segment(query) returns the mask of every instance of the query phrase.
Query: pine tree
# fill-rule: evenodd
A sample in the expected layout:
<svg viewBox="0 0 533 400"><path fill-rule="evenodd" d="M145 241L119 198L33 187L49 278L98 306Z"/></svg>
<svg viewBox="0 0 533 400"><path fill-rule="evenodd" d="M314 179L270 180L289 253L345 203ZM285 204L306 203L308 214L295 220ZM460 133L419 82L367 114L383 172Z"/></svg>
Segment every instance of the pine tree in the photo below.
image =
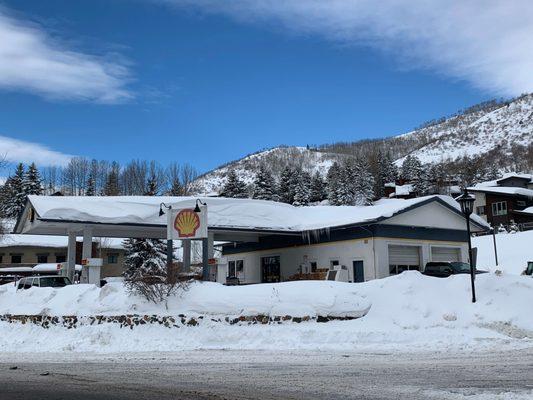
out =
<svg viewBox="0 0 533 400"><path fill-rule="evenodd" d="M298 206L305 206L309 204L311 195L311 190L310 186L311 182L311 177L307 172L299 171L295 180L294 191L293 205Z"/></svg>
<svg viewBox="0 0 533 400"><path fill-rule="evenodd" d="M296 172L294 168L287 166L283 170L280 176L280 179L278 187L278 193L279 201L290 204L292 204L294 200L294 196Z"/></svg>
<svg viewBox="0 0 533 400"><path fill-rule="evenodd" d="M389 152L385 153L380 150L379 149L377 157L377 167L375 185L375 194L377 198L383 197L384 193L385 184L390 183L395 183L397 178L397 168L393 162Z"/></svg>
<svg viewBox="0 0 533 400"><path fill-rule="evenodd" d="M355 163L354 168L354 174L352 175L354 182L353 181L354 197L354 204L364 206L371 205L373 200L375 196L374 189L375 181L374 183L374 178L370 171L367 162L360 160Z"/></svg>
<svg viewBox="0 0 533 400"><path fill-rule="evenodd" d="M27 195L41 195L43 191L42 185L42 181L38 170L35 164L36 163L32 163L28 169L24 177L24 189Z"/></svg>
<svg viewBox="0 0 533 400"><path fill-rule="evenodd" d="M7 179L3 187L1 195L2 197L2 213L5 218L17 218L24 208L27 196L26 176L23 164L19 163L15 171L15 174Z"/></svg>
<svg viewBox="0 0 533 400"><path fill-rule="evenodd" d="M254 187L253 198L263 200L274 200L275 196L275 183L273 178L269 170L263 165L261 165L256 175L254 182Z"/></svg>
<svg viewBox="0 0 533 400"><path fill-rule="evenodd" d="M340 169L338 184L336 190L337 205L355 205L356 200L355 195L355 185L357 177L357 171L356 166L354 160L350 159L343 163Z"/></svg>
<svg viewBox="0 0 533 400"><path fill-rule="evenodd" d="M96 183L94 177L93 178L90 174L87 181L87 186L85 195L88 196L95 196L96 194L96 189L95 187Z"/></svg>
<svg viewBox="0 0 533 400"><path fill-rule="evenodd" d="M327 197L331 205L340 205L338 193L338 189L341 183L341 169L338 163L334 162L332 166L329 169L327 175Z"/></svg>
<svg viewBox="0 0 533 400"><path fill-rule="evenodd" d="M222 189L220 194L222 197L235 198L247 198L248 196L246 185L243 181L241 181L237 174L235 170L231 169L228 174L226 182Z"/></svg>
<svg viewBox="0 0 533 400"><path fill-rule="evenodd" d="M419 164L414 163L412 168L410 181L413 186L413 191L416 197L431 194L434 190L428 173L428 169Z"/></svg>
<svg viewBox="0 0 533 400"><path fill-rule="evenodd" d="M103 192L104 196L116 196L120 194L119 185L119 178L120 168L117 162L113 162L110 170L107 175L105 186Z"/></svg>
<svg viewBox="0 0 533 400"><path fill-rule="evenodd" d="M411 182L415 178L418 171L422 166L420 160L415 156L409 155L403 160L402 166L401 177L407 182Z"/></svg>
<svg viewBox="0 0 533 400"><path fill-rule="evenodd" d="M139 239L131 238L123 240L123 244L125 251L125 261L124 259L125 270L124 275L127 280L132 281L139 279L159 278L162 282L166 277L166 245L162 240L156 239Z"/></svg>
<svg viewBox="0 0 533 400"><path fill-rule="evenodd" d="M311 181L310 194L310 202L320 202L326 199L327 197L326 184L323 179L318 170L313 176Z"/></svg>
<svg viewBox="0 0 533 400"><path fill-rule="evenodd" d="M154 301L162 299L162 292L159 287L152 285L155 283L163 284L166 280L169 271L167 269L167 244L162 240L158 239L140 238L131 238L124 240L125 258L124 262L126 269L124 275L131 290L136 291L144 295L149 299ZM157 193L158 184L156 174L152 172L146 183L146 190L145 195L154 197Z"/></svg>

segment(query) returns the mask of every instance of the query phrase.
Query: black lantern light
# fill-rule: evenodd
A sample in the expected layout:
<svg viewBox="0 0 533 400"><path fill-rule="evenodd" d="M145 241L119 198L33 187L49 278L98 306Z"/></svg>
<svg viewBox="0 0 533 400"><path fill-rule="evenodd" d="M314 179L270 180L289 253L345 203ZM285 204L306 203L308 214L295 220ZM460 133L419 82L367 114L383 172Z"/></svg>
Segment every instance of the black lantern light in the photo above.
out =
<svg viewBox="0 0 533 400"><path fill-rule="evenodd" d="M201 210L199 206L199 204L204 205L204 206L207 205L206 203L201 201L200 199L196 199L196 204L194 210L194 212L199 213L201 212Z"/></svg>
<svg viewBox="0 0 533 400"><path fill-rule="evenodd" d="M472 213L475 200L475 197L469 194L467 189L465 188L462 195L455 199L459 202L463 214L466 220L468 240L469 256L470 271L472 292L472 302L475 303L476 301L475 286L474 282L475 278L475 268L473 264L473 256L471 240L470 223L470 216Z"/></svg>
<svg viewBox="0 0 533 400"><path fill-rule="evenodd" d="M160 217L166 214L165 213L163 210L163 207L169 210L173 208L172 207L171 205L165 205L167 204L163 203L164 202L160 203L159 217Z"/></svg>

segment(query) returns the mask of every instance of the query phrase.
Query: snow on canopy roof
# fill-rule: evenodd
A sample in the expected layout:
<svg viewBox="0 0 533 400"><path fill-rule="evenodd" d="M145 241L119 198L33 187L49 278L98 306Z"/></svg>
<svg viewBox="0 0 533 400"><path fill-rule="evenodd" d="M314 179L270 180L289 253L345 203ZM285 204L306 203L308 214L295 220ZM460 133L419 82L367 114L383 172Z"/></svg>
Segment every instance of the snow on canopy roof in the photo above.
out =
<svg viewBox="0 0 533 400"><path fill-rule="evenodd" d="M0 236L0 248L13 247L39 247L62 248L66 248L68 244L68 240L65 236L45 235L17 234L7 234ZM107 249L123 249L123 239L111 238L102 238L101 247Z"/></svg>
<svg viewBox="0 0 533 400"><path fill-rule="evenodd" d="M299 207L271 201L247 199L219 198L199 198L208 204L208 223L210 228L258 230L271 230L297 232L328 228L337 226L363 224L390 217L409 208L431 201L438 201L451 208L461 212L457 202L448 196L428 196L424 197L404 200L394 199L381 199L372 206L317 206ZM166 216L159 216L159 208L161 201L175 209L194 207L197 197L173 197L165 196L157 197L141 196L77 197L42 196L29 196L29 200L40 220L46 220L87 223L114 224L133 224L166 226ZM480 217L472 216L479 226L488 226Z"/></svg>

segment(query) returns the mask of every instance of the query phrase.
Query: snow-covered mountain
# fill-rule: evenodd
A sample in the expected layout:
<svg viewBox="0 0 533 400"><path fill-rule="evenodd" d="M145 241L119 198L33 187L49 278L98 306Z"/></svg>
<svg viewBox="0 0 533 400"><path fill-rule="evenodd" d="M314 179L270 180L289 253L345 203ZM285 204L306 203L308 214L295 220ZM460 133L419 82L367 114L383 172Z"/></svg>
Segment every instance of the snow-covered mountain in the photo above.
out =
<svg viewBox="0 0 533 400"><path fill-rule="evenodd" d="M261 163L266 163L276 178L286 165L297 165L312 173L318 171L324 175L334 161L353 156L369 158L379 149L389 152L396 157L398 166L408 154L416 155L423 163L435 163L453 161L463 157L486 156L501 170L509 169L517 170L525 169L515 163L519 160L531 168L533 153L533 94L528 94L507 102L497 102L493 101L474 106L453 116L435 121L411 132L378 140L365 140L348 143L327 144L315 149L303 147L278 147L256 153L226 164L199 177L195 183L195 192L208 194L218 192L224 183L229 169L235 169L240 178L248 184L252 182Z"/></svg>
<svg viewBox="0 0 533 400"><path fill-rule="evenodd" d="M314 173L316 170L325 175L335 159L345 157L342 155L337 155L332 153L313 150L303 147L295 147L283 146L259 152L229 163L205 174L196 179L194 192L208 194L217 193L225 182L227 173L230 169L234 169L241 180L248 184L252 183L259 168L262 163L266 163L275 177L277 178L285 166L290 165L294 165L301 166L304 170Z"/></svg>
<svg viewBox="0 0 533 400"><path fill-rule="evenodd" d="M514 147L520 146L530 146L533 142L533 95L531 94L519 98L511 102L489 107L449 118L440 123L399 136L404 138L417 137L422 140L423 145L410 153L416 156L424 163L432 163L456 159L465 156L471 157L490 153L496 150L500 156L506 155L512 158ZM403 157L398 160L399 164L403 161Z"/></svg>

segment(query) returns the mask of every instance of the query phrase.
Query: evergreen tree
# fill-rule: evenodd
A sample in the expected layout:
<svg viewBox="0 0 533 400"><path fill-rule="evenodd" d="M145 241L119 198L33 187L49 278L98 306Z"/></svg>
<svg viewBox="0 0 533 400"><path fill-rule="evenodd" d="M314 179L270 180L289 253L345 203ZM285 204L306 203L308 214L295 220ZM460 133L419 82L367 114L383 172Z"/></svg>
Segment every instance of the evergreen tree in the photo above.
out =
<svg viewBox="0 0 533 400"><path fill-rule="evenodd" d="M318 170L313 176L311 181L310 194L310 202L320 202L327 198L326 184L323 179Z"/></svg>
<svg viewBox="0 0 533 400"><path fill-rule="evenodd" d="M383 197L384 193L385 184L390 183L395 183L397 178L398 173L397 168L393 162L389 152L385 153L380 150L379 149L377 157L377 167L375 183L375 194L377 198Z"/></svg>
<svg viewBox="0 0 533 400"><path fill-rule="evenodd" d="M343 163L340 169L338 184L336 189L336 193L337 205L355 205L356 201L355 192L355 188L357 177L357 172L356 165L354 160L350 159Z"/></svg>
<svg viewBox="0 0 533 400"><path fill-rule="evenodd" d="M113 162L111 166L110 170L107 175L106 181L103 192L104 196L116 196L120 194L119 185L119 180L120 168L117 162Z"/></svg>
<svg viewBox="0 0 533 400"><path fill-rule="evenodd" d="M259 169L256 175L254 182L254 187L253 198L263 200L274 200L275 196L275 183L273 178L269 170L262 164Z"/></svg>
<svg viewBox="0 0 533 400"><path fill-rule="evenodd" d="M2 215L6 218L17 218L22 211L25 204L27 195L26 176L23 164L21 163L16 167L15 174L7 179L2 189L1 197L2 203L1 207L2 211Z"/></svg>
<svg viewBox="0 0 533 400"><path fill-rule="evenodd" d="M42 185L42 181L38 170L34 162L29 167L25 175L24 180L24 189L27 195L41 195L43 191Z"/></svg>
<svg viewBox="0 0 533 400"><path fill-rule="evenodd" d="M290 204L294 202L295 187L297 174L296 170L290 166L286 166L281 173L278 188L278 193L279 201Z"/></svg>
<svg viewBox="0 0 533 400"><path fill-rule="evenodd" d="M246 185L243 181L241 181L237 174L233 169L229 171L225 185L224 185L220 194L222 197L235 198L244 198L248 197Z"/></svg>
<svg viewBox="0 0 533 400"><path fill-rule="evenodd" d="M307 172L299 171L295 180L296 182L294 186L294 192L293 205L298 206L305 206L309 204L311 195L311 190L310 186L311 182L311 177Z"/></svg>
<svg viewBox="0 0 533 400"><path fill-rule="evenodd" d="M340 205L338 193L338 189L341 183L341 169L338 163L334 162L332 166L329 168L327 176L327 197L331 205Z"/></svg>
<svg viewBox="0 0 533 400"><path fill-rule="evenodd" d="M125 270L124 275L127 280L132 281L140 279L155 278L163 282L166 277L166 245L162 240L156 239L139 239L131 238L123 240L123 244L125 251L125 261L124 259Z"/></svg>
<svg viewBox="0 0 533 400"><path fill-rule="evenodd" d="M182 196L184 192L184 189L179 179L175 178L172 182L171 187L169 193L169 195L174 196Z"/></svg>
<svg viewBox="0 0 533 400"><path fill-rule="evenodd" d="M142 294L146 295L154 292L154 287L146 286L145 283L165 283L167 276L167 244L162 239L136 238L124 239L125 258L124 263L126 268L124 275L132 290L142 291ZM145 195L154 197L157 193L158 183L155 173L151 173L146 183L146 190Z"/></svg>
<svg viewBox="0 0 533 400"><path fill-rule="evenodd" d="M356 205L371 205L373 200L375 196L374 189L375 181L374 183L374 178L370 171L367 163L362 160L355 163L352 176L353 182L353 187L354 193L353 198L353 203Z"/></svg>
<svg viewBox="0 0 533 400"><path fill-rule="evenodd" d="M416 156L408 155L404 160L402 164L402 168L401 175L402 179L407 182L411 182L414 178L415 179L418 172L422 167L420 160Z"/></svg>
<svg viewBox="0 0 533 400"><path fill-rule="evenodd" d="M416 197L428 195L434 191L429 174L428 173L428 169L420 164L414 163L412 168L410 181L413 186L413 191Z"/></svg>

